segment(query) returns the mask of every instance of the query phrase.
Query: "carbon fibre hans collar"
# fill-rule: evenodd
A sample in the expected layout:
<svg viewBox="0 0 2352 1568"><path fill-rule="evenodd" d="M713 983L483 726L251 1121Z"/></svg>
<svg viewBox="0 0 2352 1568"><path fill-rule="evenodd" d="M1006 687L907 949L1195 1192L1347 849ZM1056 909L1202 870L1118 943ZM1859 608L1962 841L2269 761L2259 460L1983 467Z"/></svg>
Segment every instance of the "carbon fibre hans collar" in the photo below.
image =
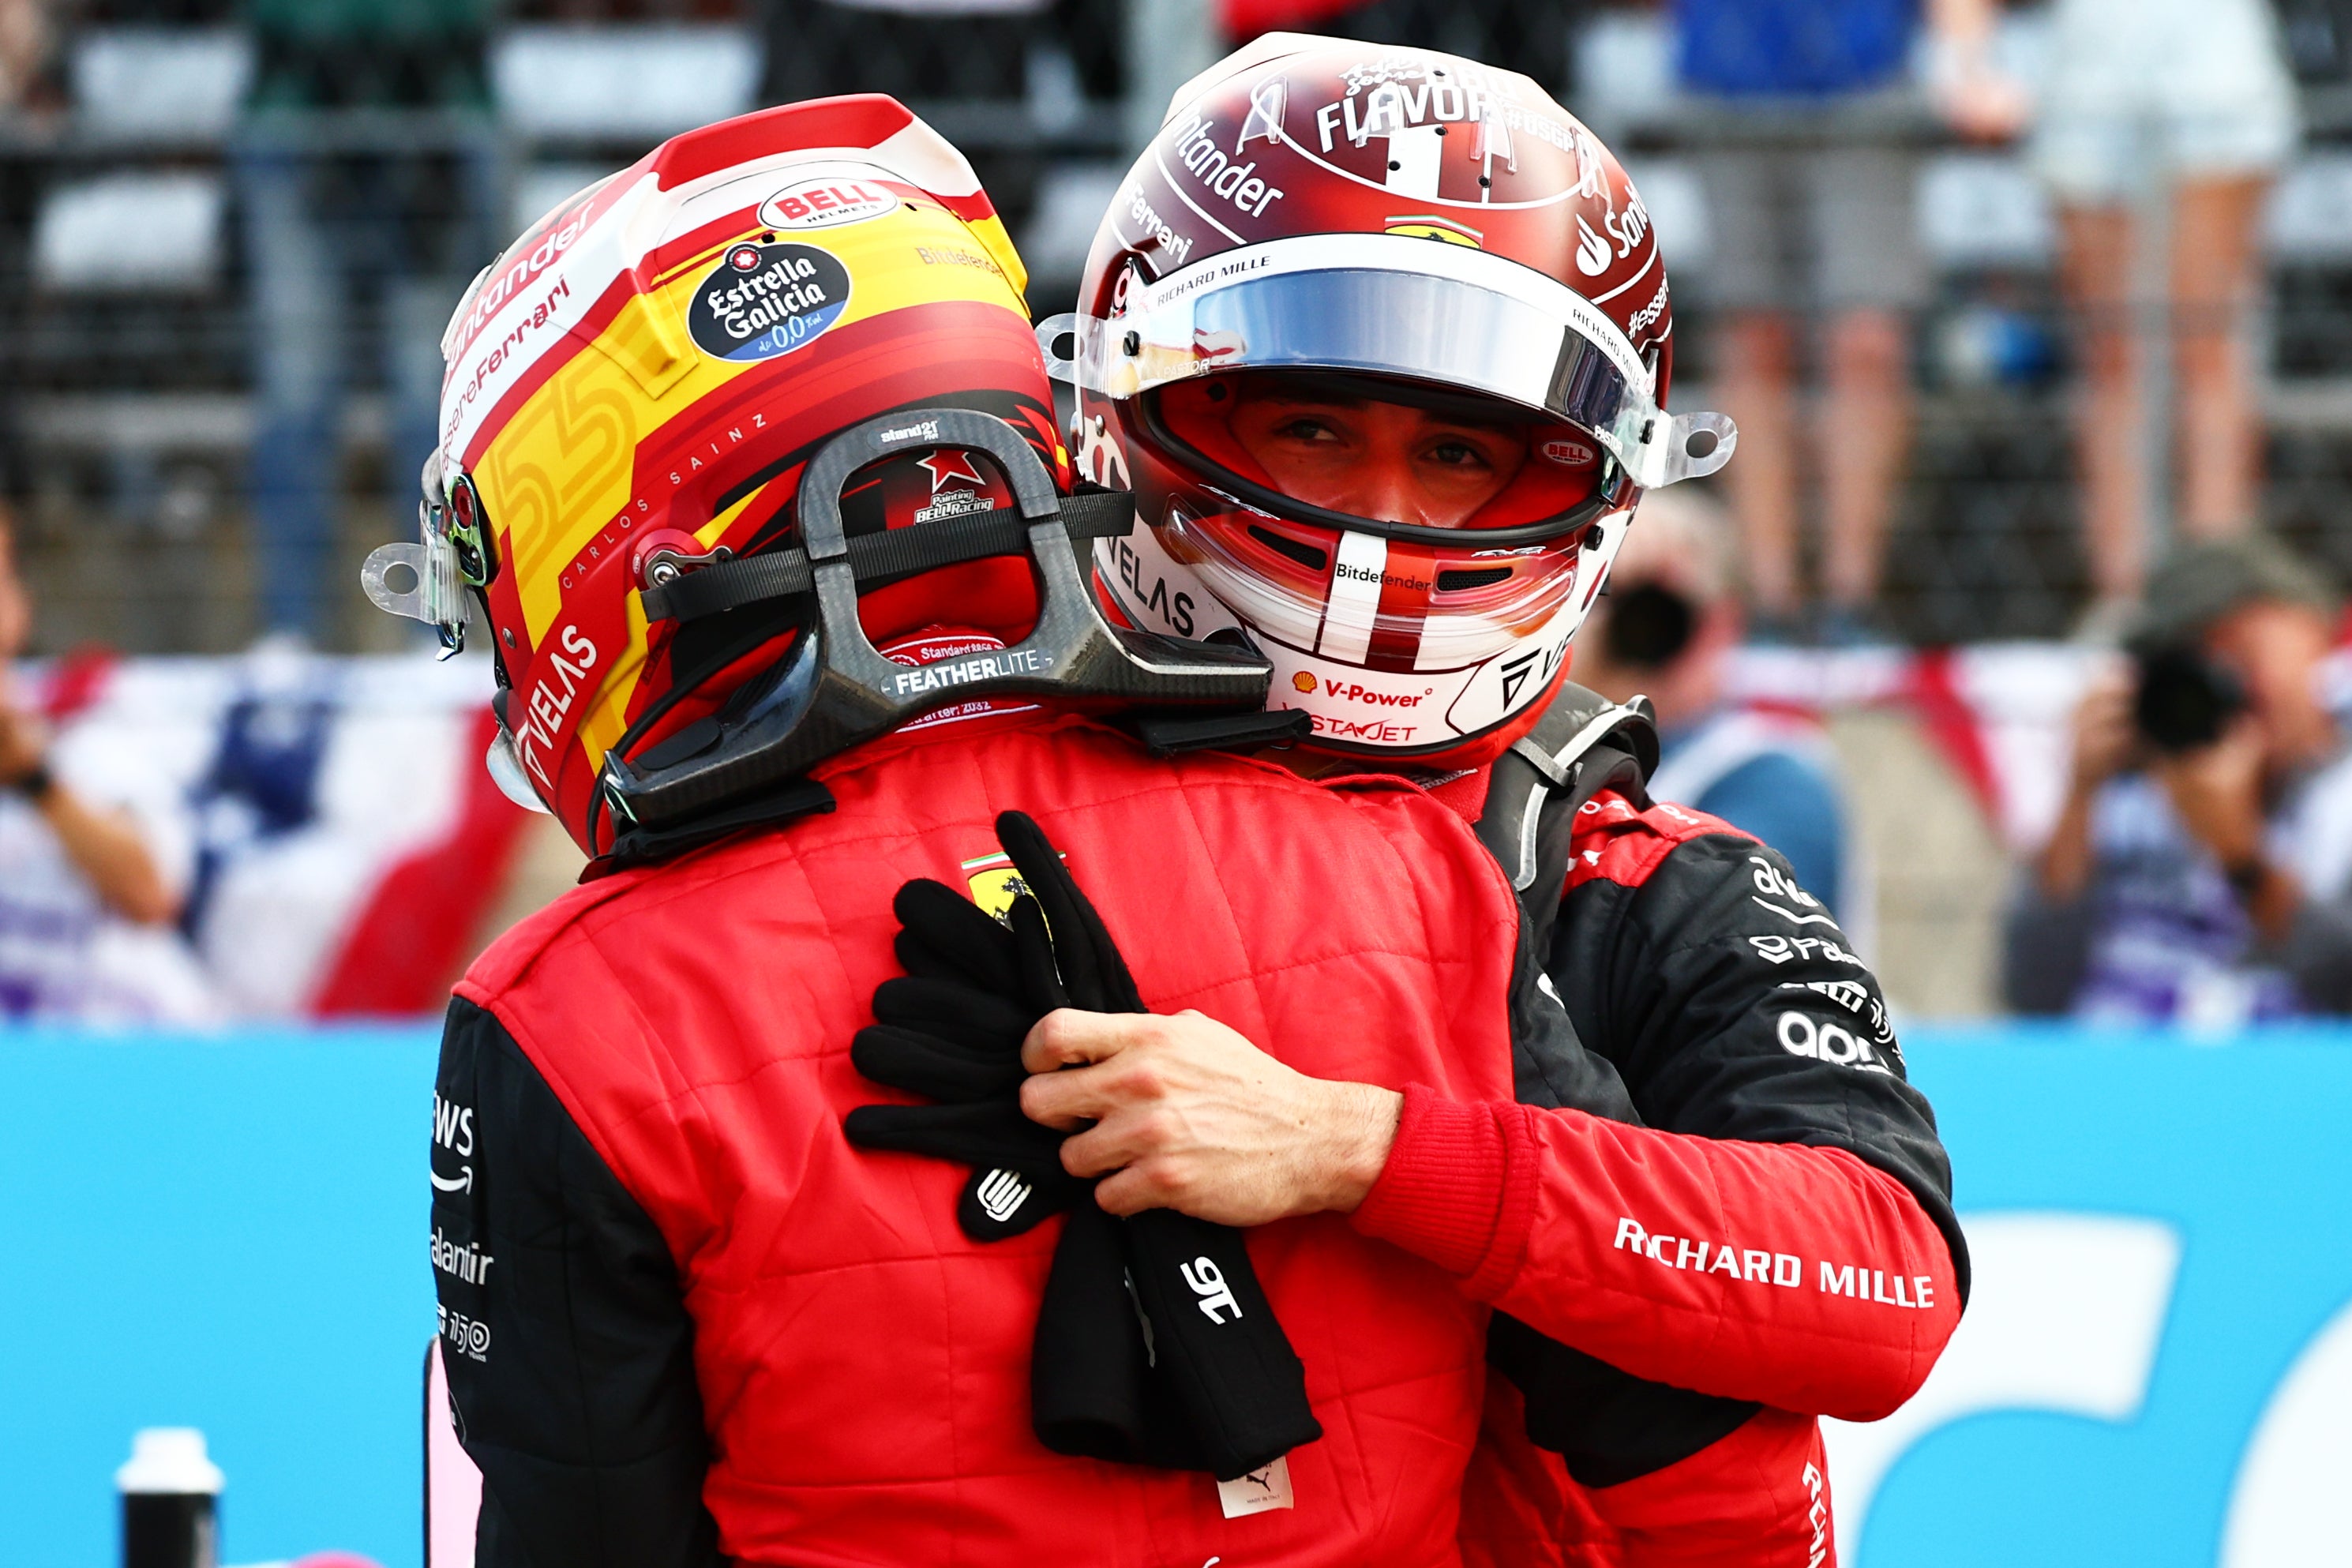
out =
<svg viewBox="0 0 2352 1568"><path fill-rule="evenodd" d="M1254 652L1116 629L1105 620L1082 579L1051 475L1027 442L1001 418L967 409L927 408L886 415L842 432L809 460L799 491L801 538L816 613L771 683L741 710L702 727L688 748L667 742L633 761L607 757L599 795L618 832L611 861L656 858L724 831L824 806L819 801L763 810L761 796L808 795L788 789L814 764L893 730L946 701L1018 696L1098 700L1118 708L1245 711L1264 709L1272 667ZM1041 589L1038 621L1019 645L910 667L881 656L865 634L856 614L860 586L872 577L904 575L909 562L852 548L840 518L841 494L850 477L867 464L906 450L945 446L982 451L996 458L1011 483ZM920 550L921 526L906 531L924 571L1003 552L1008 541L991 531L939 530L936 550ZM1111 531L1090 518L1081 531Z"/></svg>

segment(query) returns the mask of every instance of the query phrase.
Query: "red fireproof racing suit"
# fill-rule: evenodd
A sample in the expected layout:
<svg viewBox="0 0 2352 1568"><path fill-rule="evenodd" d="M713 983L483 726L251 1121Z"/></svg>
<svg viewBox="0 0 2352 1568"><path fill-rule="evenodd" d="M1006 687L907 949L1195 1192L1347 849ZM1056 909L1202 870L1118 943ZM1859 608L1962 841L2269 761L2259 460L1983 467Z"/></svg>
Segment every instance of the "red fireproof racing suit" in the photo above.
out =
<svg viewBox="0 0 2352 1568"><path fill-rule="evenodd" d="M458 1429L485 1477L479 1563L705 1568L724 1557L773 1563L1425 1563L1521 1554L1515 1535L1573 1562L1698 1560L1668 1526L1696 1507L1744 1563L1822 1562L1816 1414L1883 1415L1917 1388L1958 1318L1965 1265L1931 1116L1903 1077L1874 984L1777 856L1711 821L1616 790L1568 792L1532 826L1544 864L1535 921L1455 805L1388 777L1321 784L1223 755L1161 763L1093 724L1030 715L890 738L820 769L837 810L587 887L517 929L475 967L452 1007L436 1094L433 1253ZM1404 1089L1407 1108L1386 1173L1355 1216L1309 1215L1251 1232L1252 1262L1305 1364L1324 1438L1289 1456L1295 1508L1225 1520L1209 1478L1049 1455L1027 1429L1027 1341L1056 1226L981 1247L954 1226L955 1168L846 1146L839 1115L880 1095L848 1066L847 1046L891 960L889 899L909 876L956 880L1006 806L1037 816L1105 916L1155 1008L1202 1007L1305 1072ZM1487 1360L1511 1381L1479 1432Z"/></svg>

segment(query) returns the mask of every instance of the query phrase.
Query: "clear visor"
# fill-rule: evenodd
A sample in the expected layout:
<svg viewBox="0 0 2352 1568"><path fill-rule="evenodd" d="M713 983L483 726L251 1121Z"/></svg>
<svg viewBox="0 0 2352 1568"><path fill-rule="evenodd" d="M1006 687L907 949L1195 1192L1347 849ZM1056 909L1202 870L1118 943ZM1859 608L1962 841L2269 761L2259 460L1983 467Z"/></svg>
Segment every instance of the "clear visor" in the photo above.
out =
<svg viewBox="0 0 2352 1568"><path fill-rule="evenodd" d="M432 625L446 655L462 651L468 607L457 552L448 535L438 453L426 462L423 479L425 492L418 510L419 542L387 543L372 552L363 563L361 577L364 593L380 610Z"/></svg>
<svg viewBox="0 0 2352 1568"><path fill-rule="evenodd" d="M1249 369L1331 369L1401 377L1494 396L1574 425L1593 435L1637 487L1647 489L1714 473L1732 456L1737 429L1718 413L1669 416L1654 403L1654 376L1614 322L1582 295L1528 268L1474 248L1403 235L1319 235L1275 241L1212 258L1150 285L1135 285L1115 318L1057 315L1037 329L1050 374L1097 394L1123 400L1194 376Z"/></svg>

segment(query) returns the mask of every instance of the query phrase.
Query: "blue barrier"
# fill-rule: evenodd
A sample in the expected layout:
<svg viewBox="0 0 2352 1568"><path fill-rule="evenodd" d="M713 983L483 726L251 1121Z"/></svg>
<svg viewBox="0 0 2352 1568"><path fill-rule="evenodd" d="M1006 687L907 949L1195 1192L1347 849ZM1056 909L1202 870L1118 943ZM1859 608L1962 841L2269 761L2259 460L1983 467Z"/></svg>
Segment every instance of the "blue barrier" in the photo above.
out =
<svg viewBox="0 0 2352 1568"><path fill-rule="evenodd" d="M391 1568L416 1568L421 1559L421 1365L435 1323L422 1169L429 1131L436 1030L407 1028L242 1032L231 1037L77 1036L46 1031L0 1033L0 1072L12 1110L0 1148L0 1559L31 1568L110 1568L118 1551L111 1476L142 1426L200 1426L228 1479L222 1508L225 1562L247 1564L333 1548L366 1552Z"/></svg>
<svg viewBox="0 0 2352 1568"><path fill-rule="evenodd" d="M419 1552L419 1361L434 1326L422 1167L430 1114L431 1032L418 1029L341 1029L171 1037L0 1032L0 1066L15 1112L0 1150L0 1557L35 1568L105 1568L115 1553L111 1473L140 1426L202 1426L229 1481L223 1507L226 1562L252 1563L337 1546L415 1568ZM2343 1169L2344 1129L2352 1123L2352 1031L2275 1031L2220 1048L2167 1037L2008 1027L1910 1031L1913 1075L1936 1102L1958 1173L1959 1207L1986 1237L1980 1342L1947 1362L1960 1371L1895 1423L1832 1434L1843 1495L1845 1561L1861 1568L2128 1562L2149 1568L2215 1564L2241 1482L2238 1568L2282 1568L2279 1488L2241 1477L2245 1455L2281 1382L2352 1297L2352 1187ZM2029 1363L2105 1364L2111 1388L2039 1386ZM2109 1316L2086 1322L2034 1305L2054 1279Z"/></svg>
<svg viewBox="0 0 2352 1568"><path fill-rule="evenodd" d="M1972 1232L1998 1215L2043 1215L2055 1239L2074 1233L2089 1246L2121 1222L2171 1237L2178 1272L2106 1299L2114 1308L2148 1310L2155 1336L2140 1398L2117 1419L1996 1406L1922 1433L1885 1474L1847 1561L1862 1568L1945 1568L1951 1564L2131 1563L2144 1568L2280 1568L2341 1556L2343 1538L2312 1540L2308 1528L2334 1514L2340 1532L2342 1502L2241 1472L2259 1422L2295 1362L2352 1300L2352 1180L2345 1170L2346 1129L2352 1124L2352 1030L2278 1028L2221 1047L2170 1036L2012 1027L1910 1031L1911 1075L1935 1103L1955 1165L1958 1205ZM2339 1418L2315 1468L2352 1477L2351 1430ZM2074 1324L2074 1342L2094 1354L2112 1323ZM2231 1502L2243 1487L2235 1552L2222 1550ZM2041 1255L2040 1268L2066 1268L2063 1252ZM2349 1397L2338 1356L2334 1391ZM2126 1299L2162 1283L2155 1300ZM2029 1388L2012 1405L2038 1403Z"/></svg>

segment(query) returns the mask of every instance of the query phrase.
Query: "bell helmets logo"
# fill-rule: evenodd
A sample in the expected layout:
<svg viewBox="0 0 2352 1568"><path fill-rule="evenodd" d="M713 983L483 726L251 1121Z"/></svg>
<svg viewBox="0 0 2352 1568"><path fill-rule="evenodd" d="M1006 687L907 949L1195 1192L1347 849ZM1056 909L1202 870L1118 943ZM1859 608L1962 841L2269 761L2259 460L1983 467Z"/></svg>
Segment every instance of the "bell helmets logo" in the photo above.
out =
<svg viewBox="0 0 2352 1568"><path fill-rule="evenodd" d="M1597 453L1593 447L1578 441L1564 439L1550 439L1543 442L1539 449L1543 458L1549 462L1565 467L1588 467L1597 459Z"/></svg>
<svg viewBox="0 0 2352 1568"><path fill-rule="evenodd" d="M760 223L768 229L799 231L835 227L867 221L892 213L901 205L898 198L874 182L856 179L808 180L783 188L761 204L757 214Z"/></svg>
<svg viewBox="0 0 2352 1568"><path fill-rule="evenodd" d="M994 498L981 492L987 482L978 471L969 453L950 448L918 460L929 475L932 501L914 512L914 521L921 523L994 510L997 503Z"/></svg>

